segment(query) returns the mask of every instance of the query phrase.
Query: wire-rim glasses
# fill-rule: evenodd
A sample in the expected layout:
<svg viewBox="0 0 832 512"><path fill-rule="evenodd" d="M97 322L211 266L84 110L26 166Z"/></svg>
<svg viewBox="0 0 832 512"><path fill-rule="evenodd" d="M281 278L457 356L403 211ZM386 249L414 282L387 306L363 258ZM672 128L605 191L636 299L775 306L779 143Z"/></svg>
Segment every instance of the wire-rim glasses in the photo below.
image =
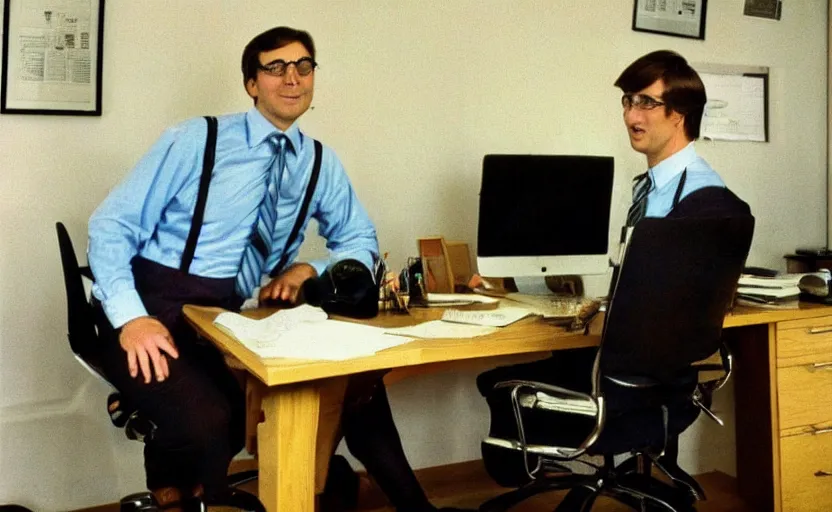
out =
<svg viewBox="0 0 832 512"><path fill-rule="evenodd" d="M635 108L639 110L651 110L657 107L665 105L666 103L650 96L645 94L624 94L621 99L622 108L626 109Z"/></svg>

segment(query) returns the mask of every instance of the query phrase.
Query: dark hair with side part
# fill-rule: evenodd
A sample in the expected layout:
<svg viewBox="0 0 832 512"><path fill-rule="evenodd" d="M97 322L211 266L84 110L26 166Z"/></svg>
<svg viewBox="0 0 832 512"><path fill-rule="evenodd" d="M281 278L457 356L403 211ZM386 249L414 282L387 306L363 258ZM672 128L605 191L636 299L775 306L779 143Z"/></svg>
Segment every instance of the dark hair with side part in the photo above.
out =
<svg viewBox="0 0 832 512"><path fill-rule="evenodd" d="M626 68L615 82L615 86L620 88L624 93L635 93L648 87L658 80L662 80L666 89L661 99L666 103L665 109L668 116L672 109L685 117L684 125L685 133L689 140L695 140L699 137L701 120L706 102L705 87L697 73L680 54L669 50L662 50L650 53L636 60Z"/></svg>
<svg viewBox="0 0 832 512"><path fill-rule="evenodd" d="M282 26L273 28L254 37L246 46L243 52L241 65L244 85L251 79L256 79L260 63L259 57L261 53L284 47L295 42L301 43L309 53L311 58L315 61L315 47L312 37L308 32Z"/></svg>

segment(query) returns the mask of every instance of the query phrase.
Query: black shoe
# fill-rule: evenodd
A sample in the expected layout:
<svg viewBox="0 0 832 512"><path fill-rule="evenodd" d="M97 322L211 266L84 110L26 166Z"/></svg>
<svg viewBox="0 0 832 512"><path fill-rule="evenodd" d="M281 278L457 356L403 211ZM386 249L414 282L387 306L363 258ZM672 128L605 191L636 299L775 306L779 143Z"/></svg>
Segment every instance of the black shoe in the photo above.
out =
<svg viewBox="0 0 832 512"><path fill-rule="evenodd" d="M331 458L326 483L321 498L321 508L323 512L337 512L353 510L357 509L360 479L344 456L336 455Z"/></svg>

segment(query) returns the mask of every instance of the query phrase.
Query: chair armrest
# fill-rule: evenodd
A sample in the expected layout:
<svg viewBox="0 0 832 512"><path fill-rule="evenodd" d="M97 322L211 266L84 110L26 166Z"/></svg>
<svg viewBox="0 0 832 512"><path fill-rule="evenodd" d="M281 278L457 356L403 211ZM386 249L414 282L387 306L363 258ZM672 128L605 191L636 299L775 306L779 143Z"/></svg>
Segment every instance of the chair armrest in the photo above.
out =
<svg viewBox="0 0 832 512"><path fill-rule="evenodd" d="M513 380L496 383L494 389L510 388L514 415L517 426L519 440L508 440L488 437L485 442L493 445L522 451L525 455L532 454L547 456L569 461L580 456L599 438L605 419L605 409L603 396L595 396L544 383L529 381ZM526 439L522 415L523 408L593 417L596 421L593 429L578 447L558 447L535 444L529 444ZM530 477L534 478L530 471Z"/></svg>
<svg viewBox="0 0 832 512"><path fill-rule="evenodd" d="M521 407L538 409L550 411L591 416L596 416L598 412L598 402L590 395L548 384L530 381L513 380L500 382L495 385L495 389L514 387L527 389L532 392L518 392L518 399Z"/></svg>
<svg viewBox="0 0 832 512"><path fill-rule="evenodd" d="M730 378L733 372L733 357L727 346L723 342L720 346L719 350L720 360L720 364L709 364L695 365L694 367L699 371L700 375L704 372L713 371L719 371L724 372L722 376L716 379L701 381L698 387L701 393L711 395L716 391L722 388Z"/></svg>

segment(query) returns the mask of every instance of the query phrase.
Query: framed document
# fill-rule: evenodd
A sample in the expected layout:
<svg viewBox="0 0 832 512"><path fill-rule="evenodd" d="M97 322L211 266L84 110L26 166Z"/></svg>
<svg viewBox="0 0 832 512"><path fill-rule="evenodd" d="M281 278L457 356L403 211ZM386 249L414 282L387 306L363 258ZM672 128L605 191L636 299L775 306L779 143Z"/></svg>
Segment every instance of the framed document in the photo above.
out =
<svg viewBox="0 0 832 512"><path fill-rule="evenodd" d="M704 109L700 130L703 139L712 140L769 142L768 119L769 115L768 100L769 67L718 64L703 64L691 64L701 77L707 93L707 102Z"/></svg>
<svg viewBox="0 0 832 512"><path fill-rule="evenodd" d="M0 86L0 113L101 116L102 55L103 37L104 0L4 0L2 75Z"/></svg>
<svg viewBox="0 0 832 512"><path fill-rule="evenodd" d="M704 40L705 36L705 25L707 0L634 0L633 21L632 26L633 30L674 36Z"/></svg>

